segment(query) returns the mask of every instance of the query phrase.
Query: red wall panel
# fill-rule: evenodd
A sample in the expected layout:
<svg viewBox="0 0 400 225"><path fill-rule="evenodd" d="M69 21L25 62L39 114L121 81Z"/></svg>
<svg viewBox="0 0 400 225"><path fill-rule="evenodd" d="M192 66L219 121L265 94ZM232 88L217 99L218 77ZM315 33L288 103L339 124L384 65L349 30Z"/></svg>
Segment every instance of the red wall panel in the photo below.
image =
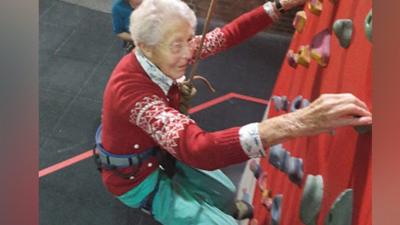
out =
<svg viewBox="0 0 400 225"><path fill-rule="evenodd" d="M289 48L297 52L300 46L310 44L313 37L321 31L327 28L331 31L331 52L329 62L325 68L320 66L312 59L308 68L299 65L293 69L285 59L272 94L280 96L285 95L291 100L300 95L312 101L323 93L339 93L346 92L351 93L367 103L368 107L372 111L372 67L372 45L364 33L364 20L372 6L371 0L338 0L335 5L329 0L324 0L322 13L318 16L311 13L306 5L304 9L308 18L302 33L295 32ZM281 218L280 224L287 225L299 225L303 224L300 220L300 203L305 179L308 174L323 176L324 184L324 192L322 204L317 224L323 224L331 206L339 194L348 188L353 188L353 224L371 224L371 133L365 134L359 134L351 127L337 128L334 135L326 134L305 138L299 138L282 144L290 152L292 156L302 158L304 163L304 172L303 185L299 187L290 181L287 175L270 165L267 157L261 160L261 166L268 174L268 188L275 194L283 194ZM332 25L336 19L351 19L353 23L353 31L351 43L348 48L341 47L337 38L332 31ZM255 217L259 224L270 224L270 212L260 203L261 193L257 186L254 195ZM276 112L272 106L269 111L268 117L276 116L286 112Z"/></svg>

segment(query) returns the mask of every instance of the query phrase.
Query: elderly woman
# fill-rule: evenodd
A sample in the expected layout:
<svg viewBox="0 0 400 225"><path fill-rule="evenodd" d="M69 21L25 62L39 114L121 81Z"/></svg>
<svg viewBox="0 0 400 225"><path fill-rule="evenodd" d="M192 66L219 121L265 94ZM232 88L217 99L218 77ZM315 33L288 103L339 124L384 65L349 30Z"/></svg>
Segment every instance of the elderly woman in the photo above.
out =
<svg viewBox="0 0 400 225"><path fill-rule="evenodd" d="M127 206L149 211L155 219L163 224L203 224L227 225L236 224L235 218L240 218L234 200L235 188L231 181L218 169L256 157L261 157L267 147L291 138L325 132L339 126L368 124L372 122L372 117L365 104L350 94L327 94L320 97L305 108L287 114L262 121L214 132L203 131L192 119L178 111L180 96L177 80L182 78L188 65L193 61L194 54L198 49L200 37L193 34L196 23L196 18L192 10L181 0L145 0L131 15L130 33L137 47L131 53L123 57L112 73L105 90L102 120L102 126L98 130L96 151L101 167L103 181L108 190ZM302 3L306 0L282 0L273 3L269 2L243 15L221 28L217 28L207 34L204 47L201 53L203 58L234 46L264 29L279 17L282 12ZM177 160L175 170L171 172L170 167L158 155L167 152Z"/></svg>

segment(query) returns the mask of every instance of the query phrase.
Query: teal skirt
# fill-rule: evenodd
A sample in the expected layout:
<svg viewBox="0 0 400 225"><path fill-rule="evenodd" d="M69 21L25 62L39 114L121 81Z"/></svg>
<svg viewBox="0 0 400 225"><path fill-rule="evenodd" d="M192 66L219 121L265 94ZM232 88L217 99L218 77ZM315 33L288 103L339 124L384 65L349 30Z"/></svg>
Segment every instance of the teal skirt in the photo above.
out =
<svg viewBox="0 0 400 225"><path fill-rule="evenodd" d="M180 162L177 162L177 168L175 176L171 179L158 170L154 172L139 185L128 192L118 197L118 199L128 206L134 208L139 208L140 204L143 200L155 187L157 183L157 179L160 179L159 184L159 188L154 197L152 208L152 212L155 219L164 225L233 225L238 223L231 215L233 210L236 192L236 188L230 179L221 170L208 171L192 168Z"/></svg>

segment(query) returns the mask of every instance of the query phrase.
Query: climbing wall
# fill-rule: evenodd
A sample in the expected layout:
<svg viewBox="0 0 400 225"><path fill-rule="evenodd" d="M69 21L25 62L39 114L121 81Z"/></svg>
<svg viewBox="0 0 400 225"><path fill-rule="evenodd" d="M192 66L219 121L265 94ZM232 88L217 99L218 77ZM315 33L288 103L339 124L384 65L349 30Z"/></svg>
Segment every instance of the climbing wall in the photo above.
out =
<svg viewBox="0 0 400 225"><path fill-rule="evenodd" d="M254 225L269 224L295 225L308 224L344 225L357 224L372 224L371 199L371 142L372 132L369 127L360 128L344 127L332 132L306 138L300 138L271 147L264 158L249 162L246 169L255 172L253 177L251 173L243 181L239 188L252 194L250 199L255 207L254 219L245 223ZM268 119L303 107L324 93L351 93L367 103L368 107L372 110L372 91L371 87L372 77L372 36L367 32L372 30L372 0L309 0L293 22L296 30L275 86L266 115Z"/></svg>

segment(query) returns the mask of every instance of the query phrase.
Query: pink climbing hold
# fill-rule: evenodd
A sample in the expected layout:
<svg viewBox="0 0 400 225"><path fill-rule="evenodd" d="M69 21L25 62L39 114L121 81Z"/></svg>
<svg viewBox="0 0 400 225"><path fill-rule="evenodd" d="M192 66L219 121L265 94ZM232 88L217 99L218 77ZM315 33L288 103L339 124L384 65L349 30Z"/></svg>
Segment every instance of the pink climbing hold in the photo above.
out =
<svg viewBox="0 0 400 225"><path fill-rule="evenodd" d="M258 185L261 191L263 191L267 190L267 174L266 172L262 172L257 180Z"/></svg>
<svg viewBox="0 0 400 225"><path fill-rule="evenodd" d="M287 54L287 57L288 63L291 67L296 68L297 66L298 54L294 53L294 51L293 50L289 50Z"/></svg>
<svg viewBox="0 0 400 225"><path fill-rule="evenodd" d="M305 11L301 11L297 12L295 17L293 21L293 27L295 28L297 32L301 33L302 32L305 25L307 19Z"/></svg>
<svg viewBox="0 0 400 225"><path fill-rule="evenodd" d="M324 67L328 64L330 53L330 43L331 35L328 29L325 29L314 37L311 44L311 57L315 60L317 61L320 66Z"/></svg>

